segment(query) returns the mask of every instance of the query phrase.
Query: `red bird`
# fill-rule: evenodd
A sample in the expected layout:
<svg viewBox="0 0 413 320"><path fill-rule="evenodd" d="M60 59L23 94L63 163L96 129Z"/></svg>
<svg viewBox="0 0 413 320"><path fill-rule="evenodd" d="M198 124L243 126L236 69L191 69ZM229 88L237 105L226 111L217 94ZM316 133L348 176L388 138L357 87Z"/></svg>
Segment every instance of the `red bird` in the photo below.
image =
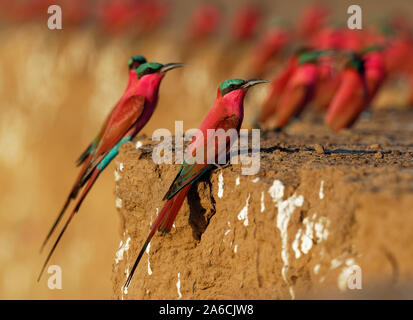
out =
<svg viewBox="0 0 413 320"><path fill-rule="evenodd" d="M340 85L329 107L325 120L325 124L332 128L336 132L343 128L347 128L352 126L363 111L368 107L386 78L385 62L381 48L375 47L371 47L365 51L364 56L353 55L352 59L347 64L344 70L340 81Z"/></svg>
<svg viewBox="0 0 413 320"><path fill-rule="evenodd" d="M290 57L284 70L280 73L271 81L269 94L264 102L258 117L258 126L266 126L267 123L273 116L276 113L278 104L281 96L288 82L298 66L298 52Z"/></svg>
<svg viewBox="0 0 413 320"><path fill-rule="evenodd" d="M239 79L230 79L222 83L218 89L216 99L212 107L203 121L197 133L186 151L185 160L164 198L167 201L157 217L147 238L132 268L125 285L124 288L128 287L141 258L156 231L169 232L188 192L192 185L206 172L214 166L216 159L228 153L234 140L227 137L227 141L226 145L217 144L215 138L217 136L208 134L208 129L222 129L226 132L232 129L238 135L242 124L244 112L243 101L246 94L249 88L257 84L267 82L266 80L257 79L253 79L246 81ZM202 164L197 161L185 161L194 157L199 149L203 150ZM211 146L215 146L213 152L208 152Z"/></svg>
<svg viewBox="0 0 413 320"><path fill-rule="evenodd" d="M113 113L116 110L120 109L130 97L134 96L138 82L136 70L141 64L146 63L146 59L142 56L136 55L129 59L128 63L129 71L129 78L127 86L124 93L119 101L107 117L96 137L94 139L80 156L77 161L77 166L84 164L65 202L54 223L46 237L42 245L41 250L42 250L57 226L71 201L76 198L78 193L81 188L80 183L89 167L97 147L101 141L102 137L106 130Z"/></svg>
<svg viewBox="0 0 413 320"><path fill-rule="evenodd" d="M80 207L83 201L100 174L117 154L120 146L124 143L133 139L147 123L151 117L157 105L159 86L166 73L170 70L183 66L179 63L172 63L164 65L153 62L149 62L140 65L136 70L136 76L139 81L131 86L130 90L125 93L110 115L103 132L92 154L87 157L87 167L79 181L75 186L76 195L80 188L84 187L82 193L46 259L39 276L39 280L56 247L70 222ZM63 214L64 210L59 215L46 240L46 242ZM73 189L68 200L72 198ZM90 152L86 150L84 154Z"/></svg>
<svg viewBox="0 0 413 320"><path fill-rule="evenodd" d="M336 132L343 128L350 127L356 120L361 113L366 107L369 100L367 85L366 81L364 61L357 55L355 54L346 65L340 80L340 85L328 109L325 119L325 124L331 128Z"/></svg>
<svg viewBox="0 0 413 320"><path fill-rule="evenodd" d="M287 125L293 116L299 116L304 109L313 98L314 96L318 74L317 60L322 53L317 51L307 51L300 54L298 60L298 64L284 89L280 98L273 118L275 127L280 129Z"/></svg>

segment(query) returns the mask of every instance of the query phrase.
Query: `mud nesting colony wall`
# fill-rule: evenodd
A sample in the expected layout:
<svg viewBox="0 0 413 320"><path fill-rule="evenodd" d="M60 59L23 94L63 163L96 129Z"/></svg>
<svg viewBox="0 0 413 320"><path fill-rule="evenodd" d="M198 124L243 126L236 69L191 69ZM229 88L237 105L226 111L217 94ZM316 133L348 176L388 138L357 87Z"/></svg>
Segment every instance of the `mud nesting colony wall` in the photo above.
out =
<svg viewBox="0 0 413 320"><path fill-rule="evenodd" d="M115 173L116 187L116 203L121 221L120 231L121 241L113 266L113 280L114 298L121 299L280 299L324 297L411 297L411 291L403 289L413 281L413 153L410 127L395 141L390 130L378 137L373 129L360 125L363 134L345 132L339 135L327 135L321 131L314 134L302 134L303 128L297 127L286 133L267 133L261 137L261 170L256 176L242 176L240 165L233 165L213 171L192 187L170 234L156 234L142 259L128 291L122 290L125 280L158 212L163 204L162 198L179 169L179 165L156 165L151 158L153 141L141 137L121 148ZM348 279L360 272L362 289L349 289Z"/></svg>

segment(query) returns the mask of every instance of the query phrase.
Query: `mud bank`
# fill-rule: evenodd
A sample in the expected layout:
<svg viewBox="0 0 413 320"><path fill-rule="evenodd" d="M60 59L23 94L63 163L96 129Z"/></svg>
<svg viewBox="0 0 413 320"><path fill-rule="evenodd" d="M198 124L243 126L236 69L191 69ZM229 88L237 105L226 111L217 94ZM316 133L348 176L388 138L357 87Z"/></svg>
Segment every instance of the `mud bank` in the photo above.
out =
<svg viewBox="0 0 413 320"><path fill-rule="evenodd" d="M402 289L413 281L413 113L399 110L380 110L361 120L353 130L334 134L325 129L314 119L295 123L284 133L264 133L261 138L261 169L256 176L242 176L240 165L233 165L213 171L192 188L169 235L156 234L139 266L127 293L122 288L131 267L149 231L149 226L163 205L162 198L179 169L179 165L155 165L150 155L154 145L151 140L141 137L123 146L117 159L115 175L116 185L116 205L121 219L120 232L121 243L113 264L113 296L117 299L281 299L322 297L341 298L398 297L413 298L412 291ZM348 278L356 279L350 283L361 285L361 289L349 289Z"/></svg>

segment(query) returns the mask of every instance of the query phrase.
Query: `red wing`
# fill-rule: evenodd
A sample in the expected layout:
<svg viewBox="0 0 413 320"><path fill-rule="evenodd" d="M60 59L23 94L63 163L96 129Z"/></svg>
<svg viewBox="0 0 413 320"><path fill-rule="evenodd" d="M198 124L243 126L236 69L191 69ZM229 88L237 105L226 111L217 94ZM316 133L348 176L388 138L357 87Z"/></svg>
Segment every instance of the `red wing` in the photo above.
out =
<svg viewBox="0 0 413 320"><path fill-rule="evenodd" d="M111 150L123 137L139 118L143 111L144 108L145 98L139 95L134 95L126 100L118 110L114 110L109 120L106 128L103 134L94 157L95 159Z"/></svg>
<svg viewBox="0 0 413 320"><path fill-rule="evenodd" d="M183 188L189 184L195 181L204 173L208 170L211 165L206 164L199 164L197 163L189 164L184 161L177 175L171 185L163 200L170 199L175 195ZM226 131L230 129L234 129L238 132L241 126L241 121L237 116L233 115L224 118L216 123L215 130L222 129ZM217 159L220 152L225 152L225 155L229 150L229 138L227 138L226 146L226 150L218 150L218 143L216 138L215 141L215 159ZM204 136L204 160L206 159L208 143Z"/></svg>
<svg viewBox="0 0 413 320"><path fill-rule="evenodd" d="M226 131L230 129L236 129L238 132L241 126L241 121L238 116L234 115L230 115L232 116L228 116L221 120L217 122L215 130L222 129L223 129Z"/></svg>

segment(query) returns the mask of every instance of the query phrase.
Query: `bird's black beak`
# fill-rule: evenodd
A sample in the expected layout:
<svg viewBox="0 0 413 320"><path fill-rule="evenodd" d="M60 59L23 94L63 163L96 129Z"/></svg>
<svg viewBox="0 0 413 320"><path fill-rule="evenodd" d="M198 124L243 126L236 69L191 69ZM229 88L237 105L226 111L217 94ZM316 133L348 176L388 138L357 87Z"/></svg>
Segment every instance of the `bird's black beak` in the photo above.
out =
<svg viewBox="0 0 413 320"><path fill-rule="evenodd" d="M163 65L160 70L160 72L166 72L179 67L183 67L185 65L181 63L169 63L164 65Z"/></svg>
<svg viewBox="0 0 413 320"><path fill-rule="evenodd" d="M270 82L268 80L260 79L249 79L251 80L247 80L241 87L245 89L248 88L249 88L258 84L262 83L266 83Z"/></svg>

